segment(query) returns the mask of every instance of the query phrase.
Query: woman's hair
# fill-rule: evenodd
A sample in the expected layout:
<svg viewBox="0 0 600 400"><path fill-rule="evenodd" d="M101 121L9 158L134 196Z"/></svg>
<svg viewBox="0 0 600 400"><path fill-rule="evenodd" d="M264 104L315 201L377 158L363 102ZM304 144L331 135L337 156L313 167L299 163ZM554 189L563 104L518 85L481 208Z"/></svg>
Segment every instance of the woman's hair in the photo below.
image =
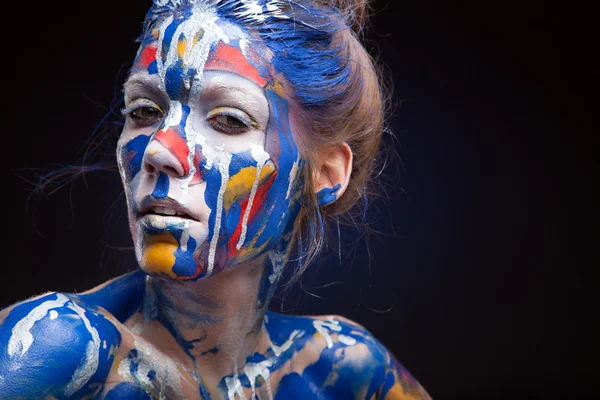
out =
<svg viewBox="0 0 600 400"><path fill-rule="evenodd" d="M348 217L357 226L351 210L356 207L363 216L368 198L376 181L372 176L382 161L380 146L387 108L387 98L380 74L363 43L369 8L369 0L155 0L146 16L140 41L164 17L198 3L213 7L221 18L241 24L250 32L257 33L274 55L272 60L275 70L282 72L294 90L292 105L306 135L295 135L299 150L306 163L303 169L304 191L302 205L293 236L297 258L294 272L288 283L288 287L297 280L322 249L325 242L325 223L328 219ZM329 151L344 142L348 144L352 152L353 162L349 183L343 195L330 205L319 207L313 182L318 163ZM107 130L101 129L113 116L121 103L116 101L107 115L91 136L89 147L80 164L41 174L35 192L42 197L88 171L112 169L105 162L90 164L91 154L96 151L98 135ZM111 122L121 128L123 122Z"/></svg>
<svg viewBox="0 0 600 400"><path fill-rule="evenodd" d="M307 164L303 170L305 185L304 199L294 234L294 240L297 246L298 264L289 284L295 282L323 247L325 232L324 224L328 217L340 217L366 198L375 168L383 130L386 107L382 84L373 59L363 45L363 35L369 10L368 0L194 0L155 0L153 7L147 12L142 39L162 17L199 3L214 7L221 18L239 23L249 31L258 33L274 55L272 60L275 70L282 73L293 89L293 102L305 135L295 135L299 150ZM332 149L345 141L353 153L353 164L348 187L342 196L330 205L319 207L313 183L318 162Z"/></svg>

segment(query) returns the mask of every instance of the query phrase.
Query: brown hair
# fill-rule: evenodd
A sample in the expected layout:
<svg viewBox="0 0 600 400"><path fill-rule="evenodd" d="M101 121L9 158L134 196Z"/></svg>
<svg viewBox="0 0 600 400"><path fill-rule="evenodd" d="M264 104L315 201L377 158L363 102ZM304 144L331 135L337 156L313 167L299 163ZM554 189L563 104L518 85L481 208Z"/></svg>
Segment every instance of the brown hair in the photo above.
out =
<svg viewBox="0 0 600 400"><path fill-rule="evenodd" d="M297 243L302 249L302 257L287 287L297 281L309 264L314 261L325 243L323 223L328 219L348 216L353 220L351 210L356 206L366 201L374 182L372 178L380 162L377 156L380 155L382 134L385 129L385 119L388 103L382 76L376 65L375 59L370 55L365 46L364 29L367 22L369 7L368 0L323 0L316 2L324 6L337 8L343 17L346 28L336 31L330 47L339 49L340 56L350 69L349 78L340 92L342 96L335 100L310 109L299 110L300 120L308 133L307 138L299 138L298 142L301 153L307 161L308 167L304 169L305 189L303 206L297 221L295 234ZM313 182L318 161L332 149L344 142L348 143L353 155L353 164L348 186L344 194L333 203L319 208ZM316 229L312 226L316 221L321 226Z"/></svg>

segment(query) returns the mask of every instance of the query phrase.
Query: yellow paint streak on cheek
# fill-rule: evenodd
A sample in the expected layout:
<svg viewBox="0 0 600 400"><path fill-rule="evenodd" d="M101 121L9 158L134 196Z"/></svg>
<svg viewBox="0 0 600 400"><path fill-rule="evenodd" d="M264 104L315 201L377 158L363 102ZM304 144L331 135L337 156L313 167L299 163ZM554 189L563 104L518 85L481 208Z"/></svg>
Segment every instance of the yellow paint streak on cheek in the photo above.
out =
<svg viewBox="0 0 600 400"><path fill-rule="evenodd" d="M177 276L172 270L176 260L175 253L178 248L178 244L175 238L171 235L167 233L156 235L147 237L146 245L143 251L142 266L143 270L152 275L159 275L163 274L173 278L177 278Z"/></svg>
<svg viewBox="0 0 600 400"><path fill-rule="evenodd" d="M240 171L228 180L224 196L224 205L227 210L236 201L244 198L250 195L256 176L256 167L247 167L240 170ZM274 166L269 162L262 167L259 178L259 185L263 183L275 172ZM255 207L256 203L252 206Z"/></svg>

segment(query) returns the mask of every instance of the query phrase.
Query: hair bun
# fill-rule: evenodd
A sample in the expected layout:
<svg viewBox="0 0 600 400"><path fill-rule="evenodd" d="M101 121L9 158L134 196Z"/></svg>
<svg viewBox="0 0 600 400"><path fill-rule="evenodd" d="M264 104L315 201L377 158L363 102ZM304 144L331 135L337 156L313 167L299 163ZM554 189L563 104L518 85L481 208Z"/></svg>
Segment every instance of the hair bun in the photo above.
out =
<svg viewBox="0 0 600 400"><path fill-rule="evenodd" d="M368 18L369 4L369 0L321 0L320 2L327 6L334 8L340 11L345 18L348 25L354 32L358 33L362 32Z"/></svg>

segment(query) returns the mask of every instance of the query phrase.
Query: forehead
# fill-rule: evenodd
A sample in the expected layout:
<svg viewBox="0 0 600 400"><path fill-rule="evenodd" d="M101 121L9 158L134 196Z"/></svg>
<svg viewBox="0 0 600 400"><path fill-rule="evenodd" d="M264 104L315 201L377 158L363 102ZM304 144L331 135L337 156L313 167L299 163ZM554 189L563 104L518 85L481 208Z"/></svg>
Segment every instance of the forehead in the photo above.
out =
<svg viewBox="0 0 600 400"><path fill-rule="evenodd" d="M146 72L151 75L158 75L161 82L161 88L172 97L177 88L171 87L176 80L190 89L195 85L198 89L201 84L203 72L209 70L220 70L234 73L249 79L261 87L272 81L274 73L271 63L272 54L259 37L252 35L238 24L218 16L214 10L205 6L194 6L168 14L155 22L142 38L141 45L131 70L131 75Z"/></svg>

